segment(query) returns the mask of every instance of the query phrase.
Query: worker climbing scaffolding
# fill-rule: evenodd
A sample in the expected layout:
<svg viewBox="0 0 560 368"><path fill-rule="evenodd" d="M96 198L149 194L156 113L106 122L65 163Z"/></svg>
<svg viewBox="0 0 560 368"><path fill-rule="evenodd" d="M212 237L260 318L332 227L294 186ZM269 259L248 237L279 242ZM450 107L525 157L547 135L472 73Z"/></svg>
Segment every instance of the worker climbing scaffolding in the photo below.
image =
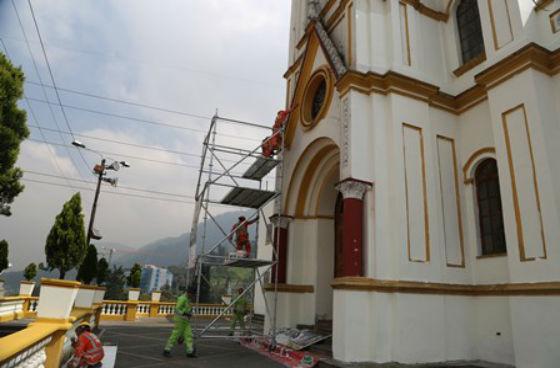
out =
<svg viewBox="0 0 560 368"><path fill-rule="evenodd" d="M251 243L249 237L248 227L258 221L258 217L250 221L247 221L245 216L240 216L237 223L233 225L232 230L231 229L232 234L230 235L229 240L232 241L233 236L235 233L235 243L237 251L237 255L241 257L251 257Z"/></svg>
<svg viewBox="0 0 560 368"><path fill-rule="evenodd" d="M194 276L193 285L197 289L195 303L201 303L201 290L212 290L213 286L209 276L215 267L230 267L243 268L252 274L251 282L243 282L244 288L238 290L238 294L234 298L223 296L222 300L231 300L213 320L193 321L193 326L203 326L195 331L195 338L214 337L232 338L230 334L235 331L247 338L264 336L252 327L252 312L256 285L260 285L264 293L266 281L271 280L276 291L276 276L272 275L277 259L275 248L271 259L257 259L258 252L254 252L249 235L250 226L255 225L256 238L254 243L258 244L260 222L264 224L272 235L271 225L263 211L263 207L276 201L277 207L280 203L282 170L283 138L285 127L292 109L278 112L273 128L262 125L214 116L203 144L202 158L196 194L196 202L191 231L190 242L189 268L193 271L186 274ZM225 125L235 125L235 129L255 129L268 131L267 138L251 150L246 148L246 143L235 147L230 140L223 144L219 142L220 134L217 127ZM213 206L232 206L245 208L246 213L240 216L230 231L226 231L211 212ZM276 308L269 305L272 301L276 304L276 292L273 293L273 299L265 297L264 301L270 328L267 335L274 340L276 326L275 313ZM220 240L210 245L206 244L206 224L209 220L223 236ZM200 216L203 220L201 228L203 234L197 234ZM236 252L219 252L225 247L232 247ZM229 319L229 326L224 328L225 319ZM214 302L209 300L205 292L204 302ZM242 173L237 173L240 168L244 169ZM224 163L234 162L228 166Z"/></svg>

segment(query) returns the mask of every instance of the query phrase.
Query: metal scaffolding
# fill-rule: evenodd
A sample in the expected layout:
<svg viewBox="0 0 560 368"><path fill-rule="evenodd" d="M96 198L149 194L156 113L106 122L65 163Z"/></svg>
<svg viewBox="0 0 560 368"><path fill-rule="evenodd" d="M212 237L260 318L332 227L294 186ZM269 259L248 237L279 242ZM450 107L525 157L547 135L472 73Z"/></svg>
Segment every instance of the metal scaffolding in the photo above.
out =
<svg viewBox="0 0 560 368"><path fill-rule="evenodd" d="M277 261L276 246L272 247L273 256L271 260L256 259L260 220L256 221L255 253L242 258L233 253L219 255L220 247L224 245L230 246L232 251L236 249L232 239L237 227L228 232L219 224L213 211L225 207L240 207L252 210L252 214L247 216L247 220L262 219L269 232L271 228L262 208L275 201L275 212L280 213L281 201L282 168L284 128L274 131L268 126L221 117L216 114L211 120L211 124L203 142L202 154L195 199L196 201L190 236L189 257L187 276L187 285L191 284L191 276L196 282L196 304L200 302L202 284L206 283L211 290L212 286L204 274L204 267L237 267L251 270L252 276L250 284L245 286L243 292L228 303L215 318L206 323L195 320L195 338L229 338L228 329L217 324L233 309L239 299L249 297L254 307L255 289L256 285L260 285L271 328L269 334L273 345L275 345L276 327L277 284ZM266 157L261 154L262 141L253 149L247 149L247 138L241 143L235 143L236 139L220 130L224 128L226 133L253 130L257 136L268 135L267 139L280 138L282 143L275 156ZM221 239L207 247L207 236L208 224L214 224L222 235ZM274 288L273 309L271 309L265 294L265 282L269 279ZM247 330L242 331L244 338L264 336L252 330L252 313L250 313ZM198 234L201 214L202 216L202 234ZM275 177L270 190L268 180L271 176ZM278 244L279 230L275 235Z"/></svg>

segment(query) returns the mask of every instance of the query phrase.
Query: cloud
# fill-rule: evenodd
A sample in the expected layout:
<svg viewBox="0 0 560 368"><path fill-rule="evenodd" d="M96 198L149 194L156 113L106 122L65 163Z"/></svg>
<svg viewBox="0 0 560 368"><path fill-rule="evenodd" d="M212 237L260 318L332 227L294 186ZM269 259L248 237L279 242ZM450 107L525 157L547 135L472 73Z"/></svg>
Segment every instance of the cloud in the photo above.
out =
<svg viewBox="0 0 560 368"><path fill-rule="evenodd" d="M233 0L168 0L164 2L121 0L106 1L84 0L77 6L73 0L50 0L33 3L56 79L57 85L120 99L136 101L207 116L213 115L216 107L223 116L272 125L276 111L284 105L285 83L282 77L288 63L289 1ZM198 171L194 168L153 162L162 161L191 166L200 164L197 158L160 151L79 138L95 150L114 153L109 156L131 162L132 167L117 172L120 187L114 188L104 185L95 224L104 236L104 241L121 243L135 247L163 237L174 236L189 230L193 205L114 195L119 193L190 200L186 198L136 192L122 187L135 187L155 191L194 195ZM13 217L0 219L0 233L11 242L12 263L19 269L31 261L40 261L46 236L56 215L74 190L27 182L25 192L16 199ZM203 133L169 128L75 110L66 109L72 131L80 134L200 154ZM95 180L89 167L84 165L74 148L48 147L44 144L28 141L23 144L18 165L24 168L84 180ZM119 104L61 92L61 98L65 104L167 123L204 131L209 127L209 120ZM0 35L11 35L8 43L17 64L23 65L27 78L34 81L38 79L34 71L18 26L10 16L14 10L0 2ZM220 136L221 143L254 149L266 133L253 129L223 126L219 133L247 137L253 140L241 140L226 136ZM60 109L54 105L54 119L45 103L31 102L39 121L33 123L52 129L68 130ZM44 82L50 83L27 7L19 7ZM47 140L67 144L72 140L69 135L46 132ZM82 194L87 221L94 193L83 189ZM44 99L43 90L28 84L25 91L29 96ZM66 185L68 181L25 174L30 178L46 180ZM100 159L88 152L85 156L89 166ZM57 101L53 91L47 89L48 100ZM90 188L94 186L75 181L76 186ZM32 137L42 139L37 130L33 129ZM144 157L147 161L124 156ZM60 169L54 163L53 153Z"/></svg>

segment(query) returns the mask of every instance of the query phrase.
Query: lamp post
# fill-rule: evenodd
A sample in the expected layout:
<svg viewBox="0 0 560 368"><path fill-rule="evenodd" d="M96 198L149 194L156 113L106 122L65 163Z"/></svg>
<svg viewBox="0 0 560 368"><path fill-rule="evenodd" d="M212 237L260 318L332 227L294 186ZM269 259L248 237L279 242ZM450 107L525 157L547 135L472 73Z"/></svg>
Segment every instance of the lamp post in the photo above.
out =
<svg viewBox="0 0 560 368"><path fill-rule="evenodd" d="M89 149L81 141L73 140L72 145L98 154L101 158L100 164L96 164L93 171L97 176L97 182L93 205L92 206L87 235L87 243L88 247L92 237L97 240L101 239L100 235L94 233L94 229L93 227L96 213L98 198L99 198L101 182L104 181L109 183L113 186L116 186L118 182L118 178L112 178L106 177L106 170L111 170L118 171L121 165L125 167L131 167L126 161L114 161L108 166L106 166L106 160L99 152Z"/></svg>

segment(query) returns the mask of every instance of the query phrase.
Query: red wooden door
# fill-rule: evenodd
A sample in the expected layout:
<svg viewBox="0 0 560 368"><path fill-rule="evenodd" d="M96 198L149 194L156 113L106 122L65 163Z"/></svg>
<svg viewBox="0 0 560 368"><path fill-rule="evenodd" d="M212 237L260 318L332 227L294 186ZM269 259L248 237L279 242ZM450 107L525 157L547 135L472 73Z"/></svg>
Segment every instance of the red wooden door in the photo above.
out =
<svg viewBox="0 0 560 368"><path fill-rule="evenodd" d="M335 209L334 219L335 233L335 237L334 272L335 278L342 277L343 275L343 199L341 194L339 193L336 200Z"/></svg>

